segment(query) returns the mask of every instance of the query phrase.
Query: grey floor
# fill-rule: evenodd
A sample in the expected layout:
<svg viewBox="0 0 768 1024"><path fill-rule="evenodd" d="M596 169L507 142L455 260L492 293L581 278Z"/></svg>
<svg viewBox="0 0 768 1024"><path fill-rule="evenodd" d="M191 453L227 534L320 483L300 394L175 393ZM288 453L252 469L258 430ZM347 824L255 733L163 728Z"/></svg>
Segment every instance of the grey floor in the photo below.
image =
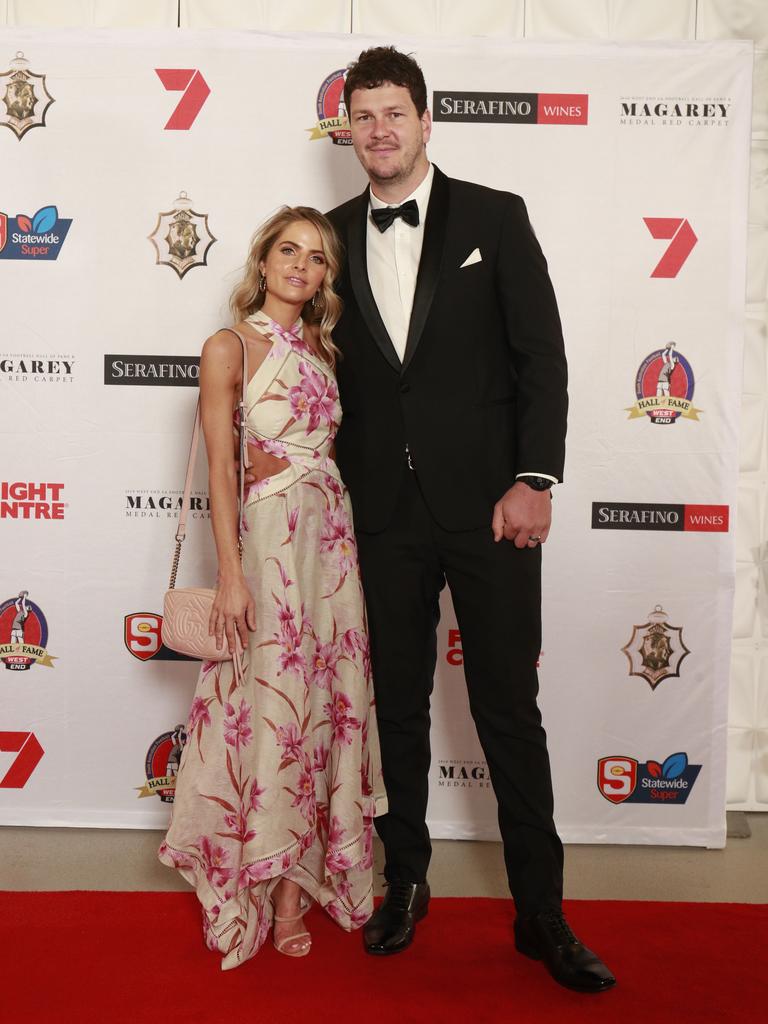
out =
<svg viewBox="0 0 768 1024"><path fill-rule="evenodd" d="M729 836L725 850L709 850L674 847L573 846L566 849L565 896L572 899L623 899L763 903L768 901L768 814L729 815ZM162 834L156 831L5 827L0 830L0 890L125 890L156 891L187 890L187 885L175 873L159 864L154 856ZM508 896L500 845L486 842L435 841L430 877L432 893L439 896ZM380 882L381 848L377 848L377 878ZM730 833L751 831L744 839Z"/></svg>

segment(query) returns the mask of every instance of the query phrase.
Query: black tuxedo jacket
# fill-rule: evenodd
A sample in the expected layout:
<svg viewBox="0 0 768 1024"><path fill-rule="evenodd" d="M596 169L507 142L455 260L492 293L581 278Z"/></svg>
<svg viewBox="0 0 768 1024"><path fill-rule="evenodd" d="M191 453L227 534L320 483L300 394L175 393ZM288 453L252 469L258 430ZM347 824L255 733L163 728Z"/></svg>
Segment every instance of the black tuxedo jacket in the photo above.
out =
<svg viewBox="0 0 768 1024"><path fill-rule="evenodd" d="M384 529L392 517L408 446L425 501L437 522L450 532L490 525L493 506L521 472L543 473L562 479L567 407L567 373L559 315L546 264L520 197L447 177L435 168L405 355L400 363L375 303L366 270L366 222L369 200L368 191L328 213L346 248L346 258L337 286L345 307L333 337L341 352L337 368L343 419L336 446L337 461L352 498L356 529L371 533ZM461 267L477 248L482 259Z"/></svg>

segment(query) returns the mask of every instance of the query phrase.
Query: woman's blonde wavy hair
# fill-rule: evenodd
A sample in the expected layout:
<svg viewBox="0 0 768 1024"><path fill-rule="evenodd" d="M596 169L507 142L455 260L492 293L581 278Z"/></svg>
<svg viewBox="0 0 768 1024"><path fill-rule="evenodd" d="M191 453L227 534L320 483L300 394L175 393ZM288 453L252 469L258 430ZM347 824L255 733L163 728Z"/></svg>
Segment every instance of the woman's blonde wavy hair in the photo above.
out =
<svg viewBox="0 0 768 1024"><path fill-rule="evenodd" d="M326 264L326 271L315 298L315 306L309 300L302 309L301 316L305 324L319 327L318 345L321 354L330 365L334 365L338 351L332 340L332 332L341 315L342 302L333 287L341 266L341 245L335 230L328 219L316 209L302 206L284 206L257 229L251 241L243 279L234 289L230 299L230 306L235 322L245 319L263 306L267 293L260 290L259 283L261 277L259 266L287 226L298 221L307 221L319 231Z"/></svg>

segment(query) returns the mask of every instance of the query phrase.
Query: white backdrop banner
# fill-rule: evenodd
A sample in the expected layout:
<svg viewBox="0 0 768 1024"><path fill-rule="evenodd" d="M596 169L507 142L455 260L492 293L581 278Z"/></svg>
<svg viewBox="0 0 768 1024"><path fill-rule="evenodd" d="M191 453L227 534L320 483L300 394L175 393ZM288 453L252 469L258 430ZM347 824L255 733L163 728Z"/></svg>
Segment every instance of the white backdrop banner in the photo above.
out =
<svg viewBox="0 0 768 1024"><path fill-rule="evenodd" d="M197 383L197 359L203 340L221 326L255 226L282 203L333 207L365 186L339 105L345 65L375 39L198 32L28 32L0 32L0 248L3 321L0 343L0 422L4 436L0 486L0 820L7 824L160 827L166 825L197 667L161 647L159 629ZM429 154L446 173L522 194L549 262L564 321L572 397L566 481L554 496L554 527L545 551L544 643L540 661L541 701L553 761L558 825L565 841L723 845L725 837L725 749L734 565L733 543L743 316L752 44L736 42L630 45L393 39L424 67L435 126ZM448 600L444 601L434 701L430 820L433 836L497 837L492 787L470 718L463 680L461 638ZM214 575L205 468L200 464L180 582L199 582Z"/></svg>

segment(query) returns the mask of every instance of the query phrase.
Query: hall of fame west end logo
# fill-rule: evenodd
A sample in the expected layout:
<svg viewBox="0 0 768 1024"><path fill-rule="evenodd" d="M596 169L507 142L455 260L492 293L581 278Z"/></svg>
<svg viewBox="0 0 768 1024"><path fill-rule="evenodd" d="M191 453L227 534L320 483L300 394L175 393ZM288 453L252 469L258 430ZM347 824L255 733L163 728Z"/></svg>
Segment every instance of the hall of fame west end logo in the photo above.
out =
<svg viewBox="0 0 768 1024"><path fill-rule="evenodd" d="M329 74L321 85L317 95L316 103L317 123L311 128L306 130L310 132L309 141L329 137L334 145L352 146L352 139L348 116L343 94L347 69L337 69Z"/></svg>

